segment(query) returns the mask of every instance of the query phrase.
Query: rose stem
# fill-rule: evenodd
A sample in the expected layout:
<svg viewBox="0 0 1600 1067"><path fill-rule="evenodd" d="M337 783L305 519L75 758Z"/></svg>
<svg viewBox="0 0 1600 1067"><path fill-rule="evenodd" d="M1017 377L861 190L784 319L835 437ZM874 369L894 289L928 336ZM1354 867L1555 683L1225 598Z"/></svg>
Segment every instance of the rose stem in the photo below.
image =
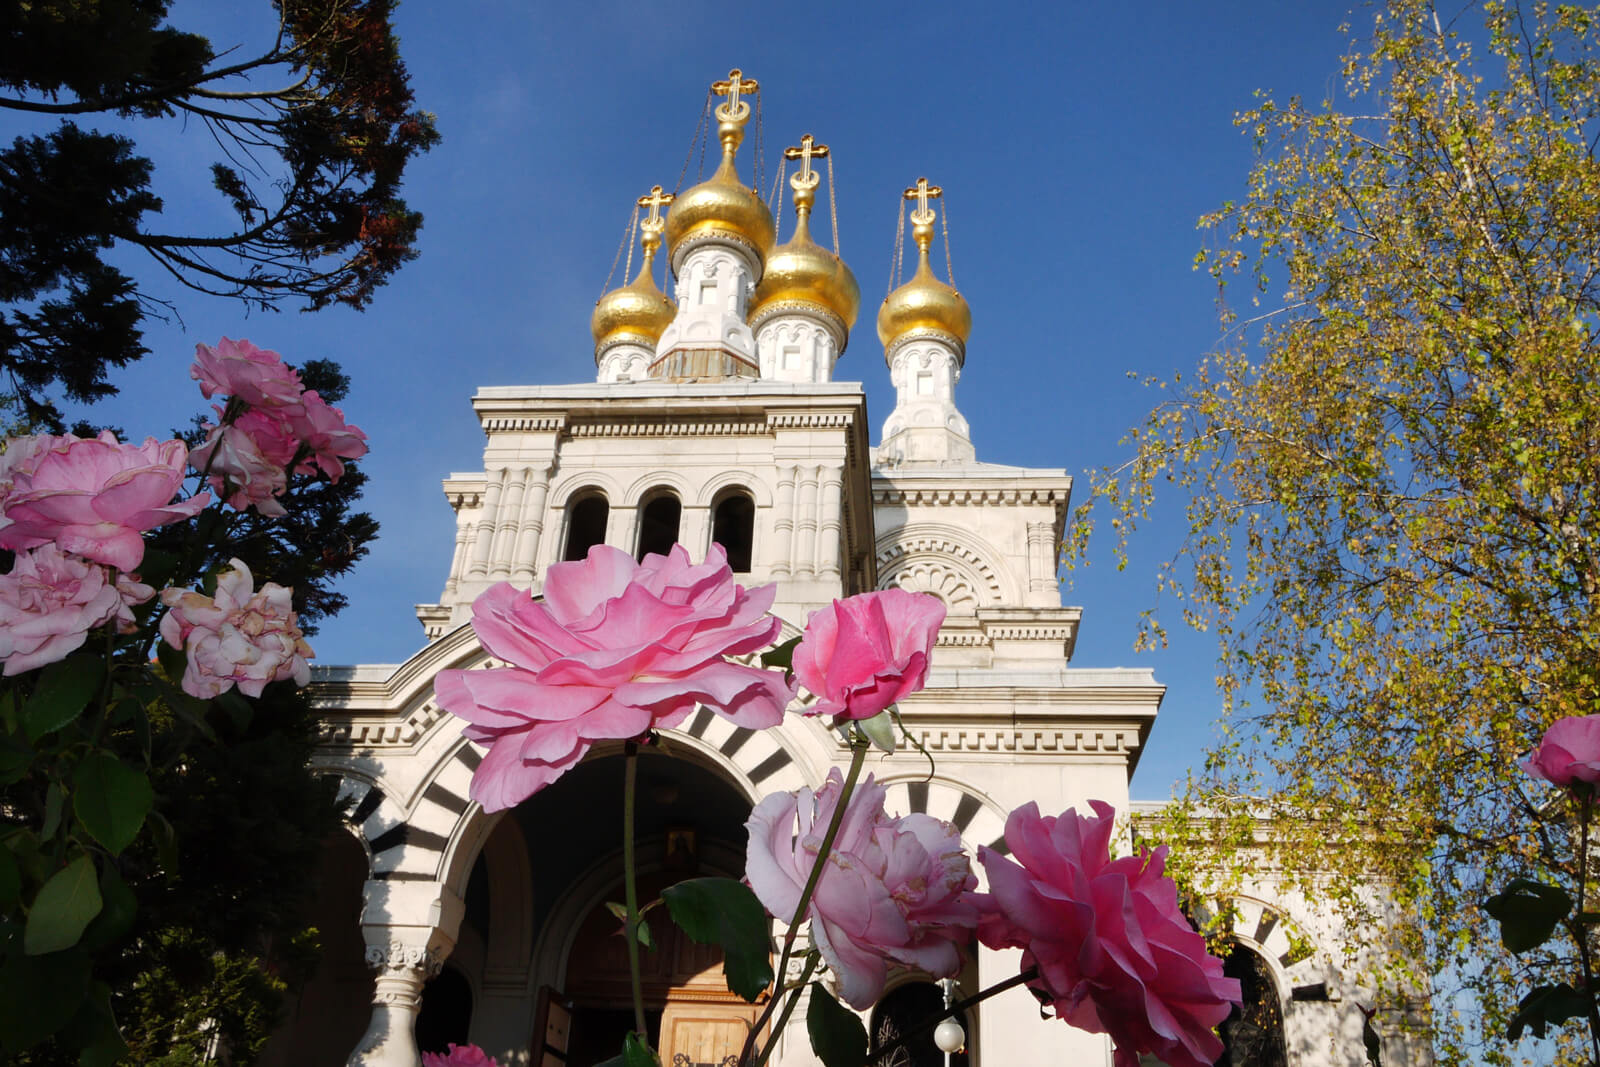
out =
<svg viewBox="0 0 1600 1067"><path fill-rule="evenodd" d="M634 846L634 823L638 742L629 739L624 746L625 768L623 810L623 855L626 916L624 932L628 955L635 1026L641 1040L649 1042L643 1003L642 982L637 933L640 920L637 904L636 873Z"/></svg>
<svg viewBox="0 0 1600 1067"><path fill-rule="evenodd" d="M873 1062L904 1045L912 1039L933 1028L946 1018L953 1017L1002 992L1038 978L1037 966L1023 970L1017 975L988 988L968 998L953 1004L914 1026L888 1044L868 1053L868 1062Z"/></svg>
<svg viewBox="0 0 1600 1067"><path fill-rule="evenodd" d="M791 992L773 1029L773 1034L781 1034L795 1009L819 960L819 954L814 951L807 954L804 967L796 985ZM756 1062L755 1067L762 1067L770 1056L775 1042L769 1041ZM751 1035L758 1033L759 1025L751 1030ZM776 997L769 1004L776 1003Z"/></svg>
<svg viewBox="0 0 1600 1067"><path fill-rule="evenodd" d="M804 920L817 884L824 868L824 862L832 847L862 768L870 742L852 724L849 741L852 752L852 761L831 820L785 937L774 981L774 995L747 1036L740 1058L741 1063L747 1062L757 1034L770 1018L783 987L786 970L799 926ZM755 1061L755 1067L761 1067L771 1053L772 1045L770 1039L760 1058ZM801 990L795 990L790 997L798 997Z"/></svg>

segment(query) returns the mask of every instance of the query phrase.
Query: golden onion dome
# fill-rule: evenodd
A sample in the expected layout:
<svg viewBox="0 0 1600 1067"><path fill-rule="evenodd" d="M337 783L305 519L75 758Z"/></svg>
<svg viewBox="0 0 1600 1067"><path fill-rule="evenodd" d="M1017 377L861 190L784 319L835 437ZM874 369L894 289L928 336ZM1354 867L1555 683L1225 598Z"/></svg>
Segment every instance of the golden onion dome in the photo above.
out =
<svg viewBox="0 0 1600 1067"><path fill-rule="evenodd" d="M601 350L624 338L637 338L653 346L676 316L676 305L656 285L653 275L653 260L661 241L660 221L652 228L648 219L642 230L643 262L638 276L629 284L606 293L596 304L591 321L597 356Z"/></svg>
<svg viewBox="0 0 1600 1067"><path fill-rule="evenodd" d="M852 272L837 255L818 246L810 235L809 223L817 182L813 174L808 179L797 173L791 180L797 216L795 233L791 239L768 253L762 278L751 301L749 316L752 322L757 321L762 310L793 303L819 307L840 320L846 334L856 321L860 304L860 290Z"/></svg>
<svg viewBox="0 0 1600 1067"><path fill-rule="evenodd" d="M971 311L965 299L952 287L936 278L931 268L929 254L933 231L933 215L929 211L923 219L913 213L914 235L919 251L918 266L912 278L889 294L880 307L877 322L878 336L886 349L896 339L916 330L933 330L952 335L964 346L971 332Z"/></svg>
<svg viewBox="0 0 1600 1067"><path fill-rule="evenodd" d="M693 187L678 197L666 222L666 238L670 256L674 257L684 241L698 237L716 237L733 240L748 247L759 260L773 244L775 229L772 213L756 192L742 183L737 173L734 158L743 136L743 129L750 116L749 104L736 98L739 90L753 91L757 84L747 79L741 82L739 70L730 71L730 80L734 83L733 104L725 102L717 106L718 132L722 148L722 162L710 179Z"/></svg>

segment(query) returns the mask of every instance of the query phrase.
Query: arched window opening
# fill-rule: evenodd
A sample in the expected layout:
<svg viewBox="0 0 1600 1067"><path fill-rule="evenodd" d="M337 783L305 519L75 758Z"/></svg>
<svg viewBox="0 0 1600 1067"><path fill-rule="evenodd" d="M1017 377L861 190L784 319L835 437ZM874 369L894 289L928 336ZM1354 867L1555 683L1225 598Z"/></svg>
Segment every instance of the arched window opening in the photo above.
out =
<svg viewBox="0 0 1600 1067"><path fill-rule="evenodd" d="M641 510L638 544L636 559L642 562L646 554L666 555L678 540L681 511L681 504L677 497L669 493L661 493L649 499Z"/></svg>
<svg viewBox="0 0 1600 1067"><path fill-rule="evenodd" d="M1215 1067L1287 1067L1288 1059L1282 1012L1276 985L1266 961L1256 953L1240 945L1235 945L1224 962L1224 975L1240 980L1243 1004L1234 1008L1218 1030L1224 1044L1224 1050Z"/></svg>
<svg viewBox="0 0 1600 1067"><path fill-rule="evenodd" d="M712 527L712 541L724 549L732 570L738 574L751 571L755 507L753 499L745 493L735 492L723 497L714 507Z"/></svg>
<svg viewBox="0 0 1600 1067"><path fill-rule="evenodd" d="M567 541L563 561L583 560L593 546L605 543L607 525L609 514L609 503L603 495L590 494L569 505L567 525Z"/></svg>

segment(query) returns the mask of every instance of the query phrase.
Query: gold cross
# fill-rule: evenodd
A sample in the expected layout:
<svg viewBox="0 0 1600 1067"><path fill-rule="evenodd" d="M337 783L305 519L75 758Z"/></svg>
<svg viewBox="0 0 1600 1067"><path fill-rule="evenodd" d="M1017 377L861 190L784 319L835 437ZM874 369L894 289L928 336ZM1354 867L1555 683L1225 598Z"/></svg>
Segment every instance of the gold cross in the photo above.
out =
<svg viewBox="0 0 1600 1067"><path fill-rule="evenodd" d="M910 215L912 223L925 224L931 223L935 217L929 206L929 200L941 197L943 188L930 185L925 177L918 177L916 186L905 190L903 194L905 200L918 200L918 206Z"/></svg>
<svg viewBox="0 0 1600 1067"><path fill-rule="evenodd" d="M647 207L650 215L640 224L643 229L649 231L658 231L664 228L664 222L659 213L661 208L671 203L675 198L674 194L664 193L662 187L658 184L653 187L649 194L638 198L637 203L639 207Z"/></svg>
<svg viewBox="0 0 1600 1067"><path fill-rule="evenodd" d="M808 133L803 136L799 147L787 147L784 151L784 157L789 160L800 159L802 163L799 179L803 184L814 184L816 179L811 169L811 159L816 158L826 158L829 154L829 146L815 144L813 135Z"/></svg>
<svg viewBox="0 0 1600 1067"><path fill-rule="evenodd" d="M730 72L727 80L722 80L712 83L711 90L718 95L727 96L728 100L718 107L719 118L723 117L724 110L727 118L735 118L748 113L748 105L740 99L741 93L756 93L759 89L759 83L754 79L744 78L739 68L734 68Z"/></svg>

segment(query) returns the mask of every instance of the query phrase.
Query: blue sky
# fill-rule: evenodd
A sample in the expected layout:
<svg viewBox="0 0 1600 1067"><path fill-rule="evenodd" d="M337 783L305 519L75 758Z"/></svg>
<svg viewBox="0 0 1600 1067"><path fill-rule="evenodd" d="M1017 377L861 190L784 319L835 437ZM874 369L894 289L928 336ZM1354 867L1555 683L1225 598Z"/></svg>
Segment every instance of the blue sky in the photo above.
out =
<svg viewBox="0 0 1600 1067"><path fill-rule="evenodd" d="M809 131L833 148L842 254L861 282L864 309L835 377L865 383L875 442L893 397L872 322L888 280L900 190L924 174L947 191L955 281L972 306L974 328L957 397L983 461L1068 469L1087 490L1086 472L1126 457L1120 438L1160 396L1132 379L1187 372L1218 338L1214 284L1191 265L1203 242L1196 218L1243 192L1252 156L1248 139L1231 125L1259 88L1321 100L1337 91L1342 22L1371 20L1348 3L942 4L630 4L412 0L398 8L397 27L420 107L435 113L444 143L410 167L405 195L426 217L417 259L363 312L263 313L171 288L136 258L124 260L159 294L177 300L183 320L149 329L150 357L118 379L124 394L92 413L137 435L169 431L202 407L186 373L195 343L242 336L296 361L334 357L354 379L345 413L371 435L366 506L382 524L381 540L345 587L352 606L316 639L319 663L400 662L422 644L412 605L439 598L455 530L438 482L451 471L479 470L483 439L467 399L478 386L592 381L595 372L588 323L637 195L678 181L709 82L736 65L760 81L768 182L782 148ZM1211 737L1216 703L1213 644L1171 617L1174 645L1161 653L1133 653L1137 613L1155 603L1153 569L1177 548L1182 502L1174 497L1138 542L1129 569L1115 571L1104 538L1091 548L1091 566L1072 575L1065 599L1085 609L1075 666L1151 665L1170 690L1133 786L1139 799L1164 798ZM219 232L230 221L206 174L214 149L202 130L171 125L156 136L140 132L168 206L161 225ZM176 3L174 23L210 35L217 50L263 41L273 22L266 2ZM739 166L752 177L748 141Z"/></svg>

